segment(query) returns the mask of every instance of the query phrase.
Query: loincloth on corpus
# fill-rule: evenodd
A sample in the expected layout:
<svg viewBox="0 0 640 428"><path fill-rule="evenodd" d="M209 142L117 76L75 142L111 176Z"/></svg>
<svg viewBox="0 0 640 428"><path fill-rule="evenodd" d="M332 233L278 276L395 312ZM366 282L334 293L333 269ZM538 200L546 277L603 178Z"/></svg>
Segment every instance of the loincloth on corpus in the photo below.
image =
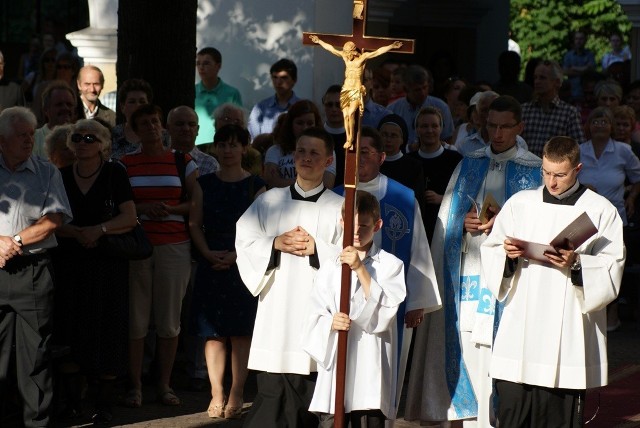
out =
<svg viewBox="0 0 640 428"><path fill-rule="evenodd" d="M361 115L364 109L364 98L366 91L364 85L360 88L356 89L342 89L340 93L340 105L342 110L346 110L351 107L354 102L358 103L359 110Z"/></svg>

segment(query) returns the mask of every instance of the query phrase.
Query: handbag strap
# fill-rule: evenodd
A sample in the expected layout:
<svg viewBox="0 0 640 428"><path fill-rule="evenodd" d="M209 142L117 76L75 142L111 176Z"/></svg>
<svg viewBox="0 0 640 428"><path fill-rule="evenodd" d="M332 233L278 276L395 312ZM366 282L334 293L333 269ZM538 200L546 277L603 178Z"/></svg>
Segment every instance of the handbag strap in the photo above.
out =
<svg viewBox="0 0 640 428"><path fill-rule="evenodd" d="M181 185L181 190L180 201L186 201L187 192L185 183L186 181L186 156L184 152L177 150L174 151L175 162L180 181Z"/></svg>
<svg viewBox="0 0 640 428"><path fill-rule="evenodd" d="M112 219L115 215L116 207L115 202L113 198L113 184L112 180L114 165L113 161L110 158L109 160L105 162L105 166L108 165L107 168L109 169L108 176L108 183L109 201L111 205L111 213Z"/></svg>

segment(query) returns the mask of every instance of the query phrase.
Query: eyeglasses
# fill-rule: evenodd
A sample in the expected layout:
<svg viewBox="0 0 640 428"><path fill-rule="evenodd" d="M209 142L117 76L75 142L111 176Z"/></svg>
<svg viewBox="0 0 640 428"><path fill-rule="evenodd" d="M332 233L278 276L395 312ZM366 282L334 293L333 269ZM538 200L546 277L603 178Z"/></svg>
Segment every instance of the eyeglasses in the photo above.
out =
<svg viewBox="0 0 640 428"><path fill-rule="evenodd" d="M566 178L569 174L577 168L577 167L578 166L574 167L566 173L554 173L547 171L542 167L541 168L541 173L543 176L558 179L562 179Z"/></svg>
<svg viewBox="0 0 640 428"><path fill-rule="evenodd" d="M362 157L367 157L374 156L379 154L379 152L375 151L365 150L361 150L358 154Z"/></svg>
<svg viewBox="0 0 640 428"><path fill-rule="evenodd" d="M340 108L340 102L325 102L324 105L327 108Z"/></svg>
<svg viewBox="0 0 640 428"><path fill-rule="evenodd" d="M608 125L610 124L608 120L602 119L595 119L591 121L591 125L599 127L603 127Z"/></svg>
<svg viewBox="0 0 640 428"><path fill-rule="evenodd" d="M238 125L241 123L241 119L229 117L230 116L224 116L219 119L220 122L224 122L228 124L233 124Z"/></svg>
<svg viewBox="0 0 640 428"><path fill-rule="evenodd" d="M514 124L496 124L488 122L487 121L486 128L492 130L509 130L513 129L517 126L518 126L520 122L518 122Z"/></svg>
<svg viewBox="0 0 640 428"><path fill-rule="evenodd" d="M81 142L82 141L87 144L91 144L98 141L98 138L93 134L87 134L83 135L78 133L75 133L71 135L71 141L76 144Z"/></svg>

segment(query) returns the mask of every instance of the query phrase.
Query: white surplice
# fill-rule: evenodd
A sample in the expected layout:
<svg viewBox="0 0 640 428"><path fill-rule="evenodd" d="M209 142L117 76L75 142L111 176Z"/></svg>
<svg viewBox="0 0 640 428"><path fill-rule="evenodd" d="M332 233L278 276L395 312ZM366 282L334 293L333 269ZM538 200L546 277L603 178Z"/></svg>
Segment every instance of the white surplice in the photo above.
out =
<svg viewBox="0 0 640 428"><path fill-rule="evenodd" d="M514 382L553 388L583 389L607 385L606 306L615 299L618 293L625 259L621 220L615 207L604 198L589 190L580 196L574 206L542 203L543 186L535 190L521 191L508 200L496 218L491 234L482 246L482 263L488 286L498 299L506 302L494 345L490 373L493 378ZM557 268L549 264L519 259L516 272L511 278L503 279L506 255L503 246L506 236L547 244L582 212L586 212L599 231L576 250L581 259L583 287L572 285L569 268Z"/></svg>
<svg viewBox="0 0 640 428"><path fill-rule="evenodd" d="M423 222L419 205L414 197L414 207L413 224L411 228L412 239L410 252L411 256L408 262L408 268L405 273L407 291L405 312L423 308L427 314L443 307L436 279L436 275L431 256L431 252ZM413 329L405 327L402 342L396 391L396 403L399 403L403 385L412 336ZM387 194L389 178L383 174L380 174L369 182L359 182L356 189L366 191L374 195L379 201L383 201ZM381 246L382 236L382 230L374 234L374 242L377 246ZM381 212L386 209L383 205L390 202L381 202ZM395 419L395 414L390 419Z"/></svg>
<svg viewBox="0 0 640 428"><path fill-rule="evenodd" d="M397 371L397 342L396 313L406 294L404 275L404 266L401 260L373 245L363 263L371 276L370 295L366 300L363 290L354 271L351 276L350 318L352 322L348 333L347 362L345 385L345 411L379 409L390 419L395 416L395 390ZM309 411L335 414L335 394L336 386L335 375L338 333L331 328L334 314L339 312L342 265L337 258L331 263L326 263L321 267L315 280L305 337L305 349L318 364L318 377Z"/></svg>
<svg viewBox="0 0 640 428"><path fill-rule="evenodd" d="M333 257L340 251L342 230L340 224L342 197L326 189L316 202L294 200L291 196L291 188L273 188L260 195L237 222L236 243L237 263L243 282L254 296L259 296L259 300L248 365L250 369L275 373L285 373L308 374L316 370L316 364L302 348L303 327L308 314L308 302L317 270L310 265L310 258L281 253L279 266L267 271L271 256L274 238L300 225L314 238L319 262L322 263Z"/></svg>

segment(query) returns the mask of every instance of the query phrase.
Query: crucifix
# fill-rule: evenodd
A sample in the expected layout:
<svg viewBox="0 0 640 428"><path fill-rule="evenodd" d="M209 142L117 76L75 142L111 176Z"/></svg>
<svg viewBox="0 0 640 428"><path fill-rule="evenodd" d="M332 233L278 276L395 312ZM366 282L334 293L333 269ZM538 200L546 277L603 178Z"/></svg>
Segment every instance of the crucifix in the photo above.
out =
<svg viewBox="0 0 640 428"><path fill-rule="evenodd" d="M345 78L340 95L340 102L343 113L346 136L345 151L345 176L344 189L345 203L343 248L353 244L355 208L355 194L358 181L358 152L360 140L360 119L364 111L366 92L362 80L366 60L391 51L402 53L414 53L414 39L396 39L366 36L366 24L367 0L353 0L353 23L351 35L341 35L303 32L303 45L319 45L331 53L342 58L345 63ZM345 427L344 403L346 370L347 331L339 331L336 370L335 420L334 427L339 428ZM351 268L343 263L341 277L340 312L349 313L351 278ZM341 51L335 47L342 47Z"/></svg>

